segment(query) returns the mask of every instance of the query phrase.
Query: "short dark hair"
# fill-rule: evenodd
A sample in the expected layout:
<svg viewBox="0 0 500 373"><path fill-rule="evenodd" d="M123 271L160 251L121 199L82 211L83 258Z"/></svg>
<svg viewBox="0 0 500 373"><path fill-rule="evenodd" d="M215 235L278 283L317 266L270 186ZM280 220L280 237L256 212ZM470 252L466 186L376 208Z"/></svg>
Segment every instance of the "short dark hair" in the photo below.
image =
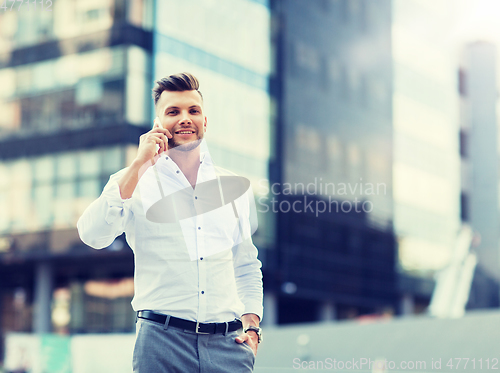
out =
<svg viewBox="0 0 500 373"><path fill-rule="evenodd" d="M199 81L195 76L190 73L184 72L185 73L174 74L163 78L155 82L155 86L152 91L155 105L156 105L163 91L183 91L196 90L200 95L204 99L199 89Z"/></svg>

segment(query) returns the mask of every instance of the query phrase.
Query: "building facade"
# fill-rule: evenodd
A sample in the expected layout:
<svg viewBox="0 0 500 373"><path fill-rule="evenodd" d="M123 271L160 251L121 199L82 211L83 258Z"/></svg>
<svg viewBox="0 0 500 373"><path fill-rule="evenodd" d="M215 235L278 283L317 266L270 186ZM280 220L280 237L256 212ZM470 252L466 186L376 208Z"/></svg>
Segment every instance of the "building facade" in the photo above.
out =
<svg viewBox="0 0 500 373"><path fill-rule="evenodd" d="M498 102L497 73L497 49L494 44L486 42L476 42L466 46L463 51L461 67L459 71L460 82L459 86L460 98L460 147L462 180L461 203L461 219L472 227L476 234L473 250L476 254L478 261L473 281L468 308L479 308L499 307L500 259L500 235L498 228L500 221L498 158L499 150L497 108Z"/></svg>
<svg viewBox="0 0 500 373"><path fill-rule="evenodd" d="M272 266L272 277L268 279L265 308L277 311L278 323L353 318L364 314L397 313L396 275L396 247L393 234L392 179L392 102L391 1L271 1L273 18L272 39L275 59L271 85L275 154L271 158L270 178L272 187L265 203L276 216L277 237L273 260L267 265Z"/></svg>
<svg viewBox="0 0 500 373"><path fill-rule="evenodd" d="M405 314L419 313L426 310L434 287L434 274L448 263L460 226L459 202L460 198L460 166L458 132L457 60L452 37L455 25L454 5L452 1L429 2L424 0L394 0L392 34L394 69L393 116L394 138L394 226L399 245L398 256L399 290L402 294L401 310Z"/></svg>
<svg viewBox="0 0 500 373"><path fill-rule="evenodd" d="M126 166L133 159L138 137L147 128L150 117L148 94L151 83L151 71L147 57L152 51L152 3L145 1L119 1L91 2L62 0L56 3L44 2L0 13L1 34L0 39L0 107L5 114L0 121L0 211L0 332L4 335L9 332L120 332L133 330L134 316L129 304L133 294L133 256L120 237L109 249L97 252L83 245L77 235L75 224L84 209L98 196L111 174Z"/></svg>

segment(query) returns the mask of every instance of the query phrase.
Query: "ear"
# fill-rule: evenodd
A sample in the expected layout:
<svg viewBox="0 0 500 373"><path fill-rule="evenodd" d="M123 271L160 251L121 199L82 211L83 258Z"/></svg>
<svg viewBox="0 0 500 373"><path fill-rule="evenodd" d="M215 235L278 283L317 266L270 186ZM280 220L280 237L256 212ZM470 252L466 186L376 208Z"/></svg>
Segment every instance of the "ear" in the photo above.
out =
<svg viewBox="0 0 500 373"><path fill-rule="evenodd" d="M161 123L159 117L156 117L154 121L154 125L153 128L160 127L161 127Z"/></svg>
<svg viewBox="0 0 500 373"><path fill-rule="evenodd" d="M207 128L207 118L205 115L204 122L204 132L206 132Z"/></svg>

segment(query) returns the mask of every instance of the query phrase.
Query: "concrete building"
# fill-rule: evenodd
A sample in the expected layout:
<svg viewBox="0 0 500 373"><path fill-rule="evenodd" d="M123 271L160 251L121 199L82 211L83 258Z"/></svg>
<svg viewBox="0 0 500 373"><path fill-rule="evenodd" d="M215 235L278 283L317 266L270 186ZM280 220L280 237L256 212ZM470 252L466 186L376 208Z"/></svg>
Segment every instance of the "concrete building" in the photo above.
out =
<svg viewBox="0 0 500 373"><path fill-rule="evenodd" d="M437 2L421 0L393 0L392 42L394 67L393 76L393 97L394 157L393 171L394 189L394 226L398 241L398 256L399 290L401 294L401 313L408 314L423 312L428 305L434 286L434 274L448 263L460 226L460 165L458 135L458 126L457 62L452 37L455 25L454 2L446 0Z"/></svg>
<svg viewBox="0 0 500 373"><path fill-rule="evenodd" d="M477 42L468 45L464 48L459 76L460 80L459 90L461 99L460 115L460 145L462 180L461 207L461 217L463 221L469 223L477 235L474 250L477 256L478 262L474 278L468 308L499 307L500 259L500 207L499 196L500 190L498 166L499 162L498 120L497 115L498 96L497 75L497 49L495 45L485 42Z"/></svg>

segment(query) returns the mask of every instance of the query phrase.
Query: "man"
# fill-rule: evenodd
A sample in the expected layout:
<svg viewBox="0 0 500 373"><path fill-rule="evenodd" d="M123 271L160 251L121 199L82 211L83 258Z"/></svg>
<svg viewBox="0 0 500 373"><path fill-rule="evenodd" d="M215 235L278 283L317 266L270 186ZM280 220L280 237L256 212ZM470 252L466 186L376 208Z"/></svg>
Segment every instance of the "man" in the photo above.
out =
<svg viewBox="0 0 500 373"><path fill-rule="evenodd" d="M256 249L251 240L252 228L250 224L253 198L236 176L214 166L208 152L202 151L207 120L203 113L203 100L197 79L192 74L184 73L169 76L158 81L153 91L156 115L153 129L141 136L137 156L130 166L111 176L100 197L87 208L77 224L81 240L97 250L108 246L124 231L135 258L135 292L132 306L137 313L136 336L133 362L134 372L145 373L170 372L251 372L261 337L259 325L262 314L262 275ZM243 334L236 333L242 326Z"/></svg>

